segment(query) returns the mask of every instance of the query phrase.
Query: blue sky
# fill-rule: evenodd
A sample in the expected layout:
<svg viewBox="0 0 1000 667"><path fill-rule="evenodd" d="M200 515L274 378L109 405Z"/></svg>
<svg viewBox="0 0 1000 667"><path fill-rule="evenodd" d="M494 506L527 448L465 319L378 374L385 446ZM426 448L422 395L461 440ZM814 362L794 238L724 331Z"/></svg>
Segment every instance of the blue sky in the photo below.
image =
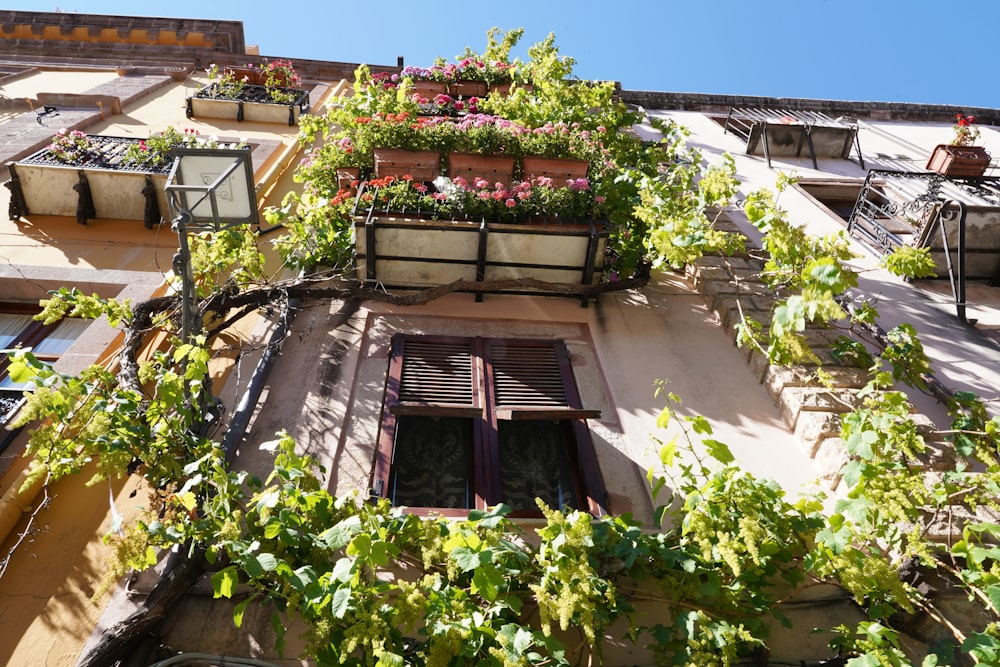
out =
<svg viewBox="0 0 1000 667"><path fill-rule="evenodd" d="M298 0L130 2L110 0L10 1L5 8L107 14L131 14L243 20L248 44L257 44L264 56L395 64L398 55L411 65L428 65L437 55L452 59L468 45L481 51L489 27L526 28L518 54L553 31L562 53L577 59L576 74L582 78L617 79L627 89L855 100L950 104L965 107L1000 108L1000 91L993 63L1000 19L1000 0L935 1L931 0L653 0L632 3L627 0L508 0L504 2L443 2L432 0ZM279 10L260 11L269 5Z"/></svg>

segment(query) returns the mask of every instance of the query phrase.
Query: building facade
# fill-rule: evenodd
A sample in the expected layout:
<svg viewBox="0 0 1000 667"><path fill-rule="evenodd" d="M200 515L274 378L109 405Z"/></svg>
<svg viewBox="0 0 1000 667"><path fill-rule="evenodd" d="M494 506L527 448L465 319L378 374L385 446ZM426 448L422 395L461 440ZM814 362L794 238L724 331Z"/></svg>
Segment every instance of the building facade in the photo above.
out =
<svg viewBox="0 0 1000 667"><path fill-rule="evenodd" d="M533 498L602 515L631 515L648 529L657 523L646 471L660 466L659 445L673 434L656 426L664 406L659 383L683 398L683 415L704 415L743 468L796 494L819 487L835 495L847 456L838 419L866 382L864 372L834 363L835 333L820 327L806 333L831 372L833 387L816 387L806 365L778 366L736 341L739 318L751 311L767 322L774 299L760 280L759 231L737 205L718 212L717 226L746 236L751 252L728 258L705 257L681 270L657 269L637 288L564 296L531 283L482 294L466 288L414 305L392 300L338 298L295 305L293 319L263 311L239 321L213 348L212 373L225 427L247 418L234 440L234 467L266 473L272 455L258 447L284 429L327 470L324 481L331 494L388 497L394 504L465 512L504 501L525 514L523 526L538 526ZM277 116L256 116L248 104L230 118L193 106L199 90L211 85L208 68L274 62L246 45L240 22L0 12L0 148L9 185L0 194L0 295L0 347L32 346L36 355L70 374L95 363L114 366L123 334L104 319L43 326L31 319L39 300L62 287L137 302L175 294L174 258L179 246L167 200L145 195L126 207L124 190L100 194L100 176L85 176L93 206L81 193L79 172L31 193L30 159L63 129L139 142L170 128L250 146L256 208L280 206L287 191L302 191L292 174L305 154L297 139L302 116L321 115L350 92L356 64L294 60L305 96L281 107ZM932 171L934 147L949 144L956 113L975 115L985 151L1000 155L999 111L918 105L695 95L622 90L621 101L685 128L707 164L732 155L742 197L759 188L773 188L780 172L797 178L779 197L790 218L818 236L848 232L860 277L857 296L877 299L885 323L913 323L934 363L932 388L993 396L1000 383L1000 308L994 285L1000 276L1000 194L990 164L978 175ZM122 516L133 516L148 490L134 478L85 486L85 474L47 485L32 479L23 452L34 426L0 433L0 522L5 560L0 571L0 663L71 665L144 598L156 578L131 578L94 603L108 551L100 542ZM203 581L158 628L157 641L175 651L262 658L274 664L303 664L275 654L266 615L252 618L237 632ZM422 285L448 282L429 269L458 263L426 259L412 240L390 252L392 239L372 236L365 257L384 283L431 275ZM880 258L898 245L930 247L938 277L907 283L881 268ZM599 284L601 279L542 276L539 238L509 247L497 266L528 266L528 276L554 284ZM820 660L830 656L825 641L796 630L773 636L773 659ZM809 627L814 614L856 614L841 593L826 590L794 613L795 628ZM931 392L911 396L929 431L949 424L939 396ZM11 420L21 404L21 386L0 361L3 419ZM605 655L612 664L649 664L649 655L612 639ZM272 267L282 264L270 241L285 232L264 222L258 247ZM371 69L397 74L401 63ZM147 179L125 187L133 197Z"/></svg>

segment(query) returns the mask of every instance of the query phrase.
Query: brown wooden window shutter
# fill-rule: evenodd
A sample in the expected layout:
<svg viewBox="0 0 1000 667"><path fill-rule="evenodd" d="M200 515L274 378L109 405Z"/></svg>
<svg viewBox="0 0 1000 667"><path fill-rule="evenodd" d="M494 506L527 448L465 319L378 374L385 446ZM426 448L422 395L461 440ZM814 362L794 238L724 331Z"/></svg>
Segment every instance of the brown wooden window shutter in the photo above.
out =
<svg viewBox="0 0 1000 667"><path fill-rule="evenodd" d="M496 415L498 419L516 420L529 419L577 419L600 418L600 410L582 408L573 376L568 353L562 341L513 341L495 340L488 343L488 360L494 395Z"/></svg>
<svg viewBox="0 0 1000 667"><path fill-rule="evenodd" d="M398 363L398 392L393 410L395 414L478 417L482 415L482 404L479 368L471 339L414 339L401 337L393 342L393 364Z"/></svg>

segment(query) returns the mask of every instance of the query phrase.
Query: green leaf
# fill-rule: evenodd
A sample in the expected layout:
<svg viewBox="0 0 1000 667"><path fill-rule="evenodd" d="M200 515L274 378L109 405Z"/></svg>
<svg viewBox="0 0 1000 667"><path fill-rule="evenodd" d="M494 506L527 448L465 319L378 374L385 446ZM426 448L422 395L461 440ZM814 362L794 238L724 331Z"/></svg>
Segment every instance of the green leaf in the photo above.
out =
<svg viewBox="0 0 1000 667"><path fill-rule="evenodd" d="M470 571L489 561L491 555L487 552L475 551L466 547L457 547L451 551L449 555L464 572Z"/></svg>
<svg viewBox="0 0 1000 667"><path fill-rule="evenodd" d="M403 667L404 663L403 656L396 653L386 651L380 654L376 667Z"/></svg>
<svg viewBox="0 0 1000 667"><path fill-rule="evenodd" d="M231 598L238 581L238 571L236 565L225 568L213 574L211 578L214 594L214 598Z"/></svg>
<svg viewBox="0 0 1000 667"><path fill-rule="evenodd" d="M349 609L351 598L352 588L345 586L337 589L332 597L331 608L331 612L335 618L342 619Z"/></svg>
<svg viewBox="0 0 1000 667"><path fill-rule="evenodd" d="M234 624L236 628L240 628L242 625L245 612L248 606L256 598L253 596L249 596L244 600L237 604L235 608L234 607L233 618Z"/></svg>
<svg viewBox="0 0 1000 667"><path fill-rule="evenodd" d="M476 569L473 575L472 587L473 592L477 592L487 600L493 601L497 598L498 588L502 585L504 581L503 577L497 569L491 565L485 565Z"/></svg>
<svg viewBox="0 0 1000 667"><path fill-rule="evenodd" d="M335 564L330 576L335 580L342 582L349 582L353 577L356 560L347 556L339 559Z"/></svg>
<svg viewBox="0 0 1000 667"><path fill-rule="evenodd" d="M22 359L18 358L11 361L8 367L8 375L11 381L17 384L25 383L31 380L35 374Z"/></svg>
<svg viewBox="0 0 1000 667"><path fill-rule="evenodd" d="M732 463L735 459L728 446L721 442L711 439L705 439L703 442L706 447L707 453L713 458L723 464L727 464Z"/></svg>
<svg viewBox="0 0 1000 667"><path fill-rule="evenodd" d="M660 460L663 465L668 467L672 466L677 452L677 434L666 444L660 448L659 455Z"/></svg>
<svg viewBox="0 0 1000 667"><path fill-rule="evenodd" d="M989 599L995 613L1000 613L1000 585L995 584L986 587L985 591Z"/></svg>
<svg viewBox="0 0 1000 667"><path fill-rule="evenodd" d="M359 516L355 515L347 518L321 533L318 537L328 548L334 550L342 548L350 542L354 534L360 530L361 525Z"/></svg>
<svg viewBox="0 0 1000 667"><path fill-rule="evenodd" d="M279 561L276 556L270 553L261 553L256 557L256 561L263 571L267 572L275 570L278 566Z"/></svg>
<svg viewBox="0 0 1000 667"><path fill-rule="evenodd" d="M985 663L991 665L997 664L997 659L1000 654L1000 642L995 638L984 633L976 633L968 636L962 644L962 651L970 653L976 658L978 662Z"/></svg>
<svg viewBox="0 0 1000 667"><path fill-rule="evenodd" d="M284 527L280 521L276 519L272 519L266 524L264 532L264 537L267 539L273 539L281 533Z"/></svg>

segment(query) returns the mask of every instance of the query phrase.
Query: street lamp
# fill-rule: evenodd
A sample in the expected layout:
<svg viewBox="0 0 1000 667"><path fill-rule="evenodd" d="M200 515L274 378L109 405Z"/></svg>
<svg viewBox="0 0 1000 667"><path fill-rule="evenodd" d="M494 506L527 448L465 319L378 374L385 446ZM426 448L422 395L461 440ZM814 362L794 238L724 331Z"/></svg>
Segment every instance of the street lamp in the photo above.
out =
<svg viewBox="0 0 1000 667"><path fill-rule="evenodd" d="M186 344L201 325L194 323L196 298L187 233L208 231L217 232L236 226L259 223L250 148L229 149L177 147L173 149L174 162L166 182L165 190L170 207L174 215L172 226L178 235L179 249L173 260L173 271L181 276L182 290L182 339Z"/></svg>

